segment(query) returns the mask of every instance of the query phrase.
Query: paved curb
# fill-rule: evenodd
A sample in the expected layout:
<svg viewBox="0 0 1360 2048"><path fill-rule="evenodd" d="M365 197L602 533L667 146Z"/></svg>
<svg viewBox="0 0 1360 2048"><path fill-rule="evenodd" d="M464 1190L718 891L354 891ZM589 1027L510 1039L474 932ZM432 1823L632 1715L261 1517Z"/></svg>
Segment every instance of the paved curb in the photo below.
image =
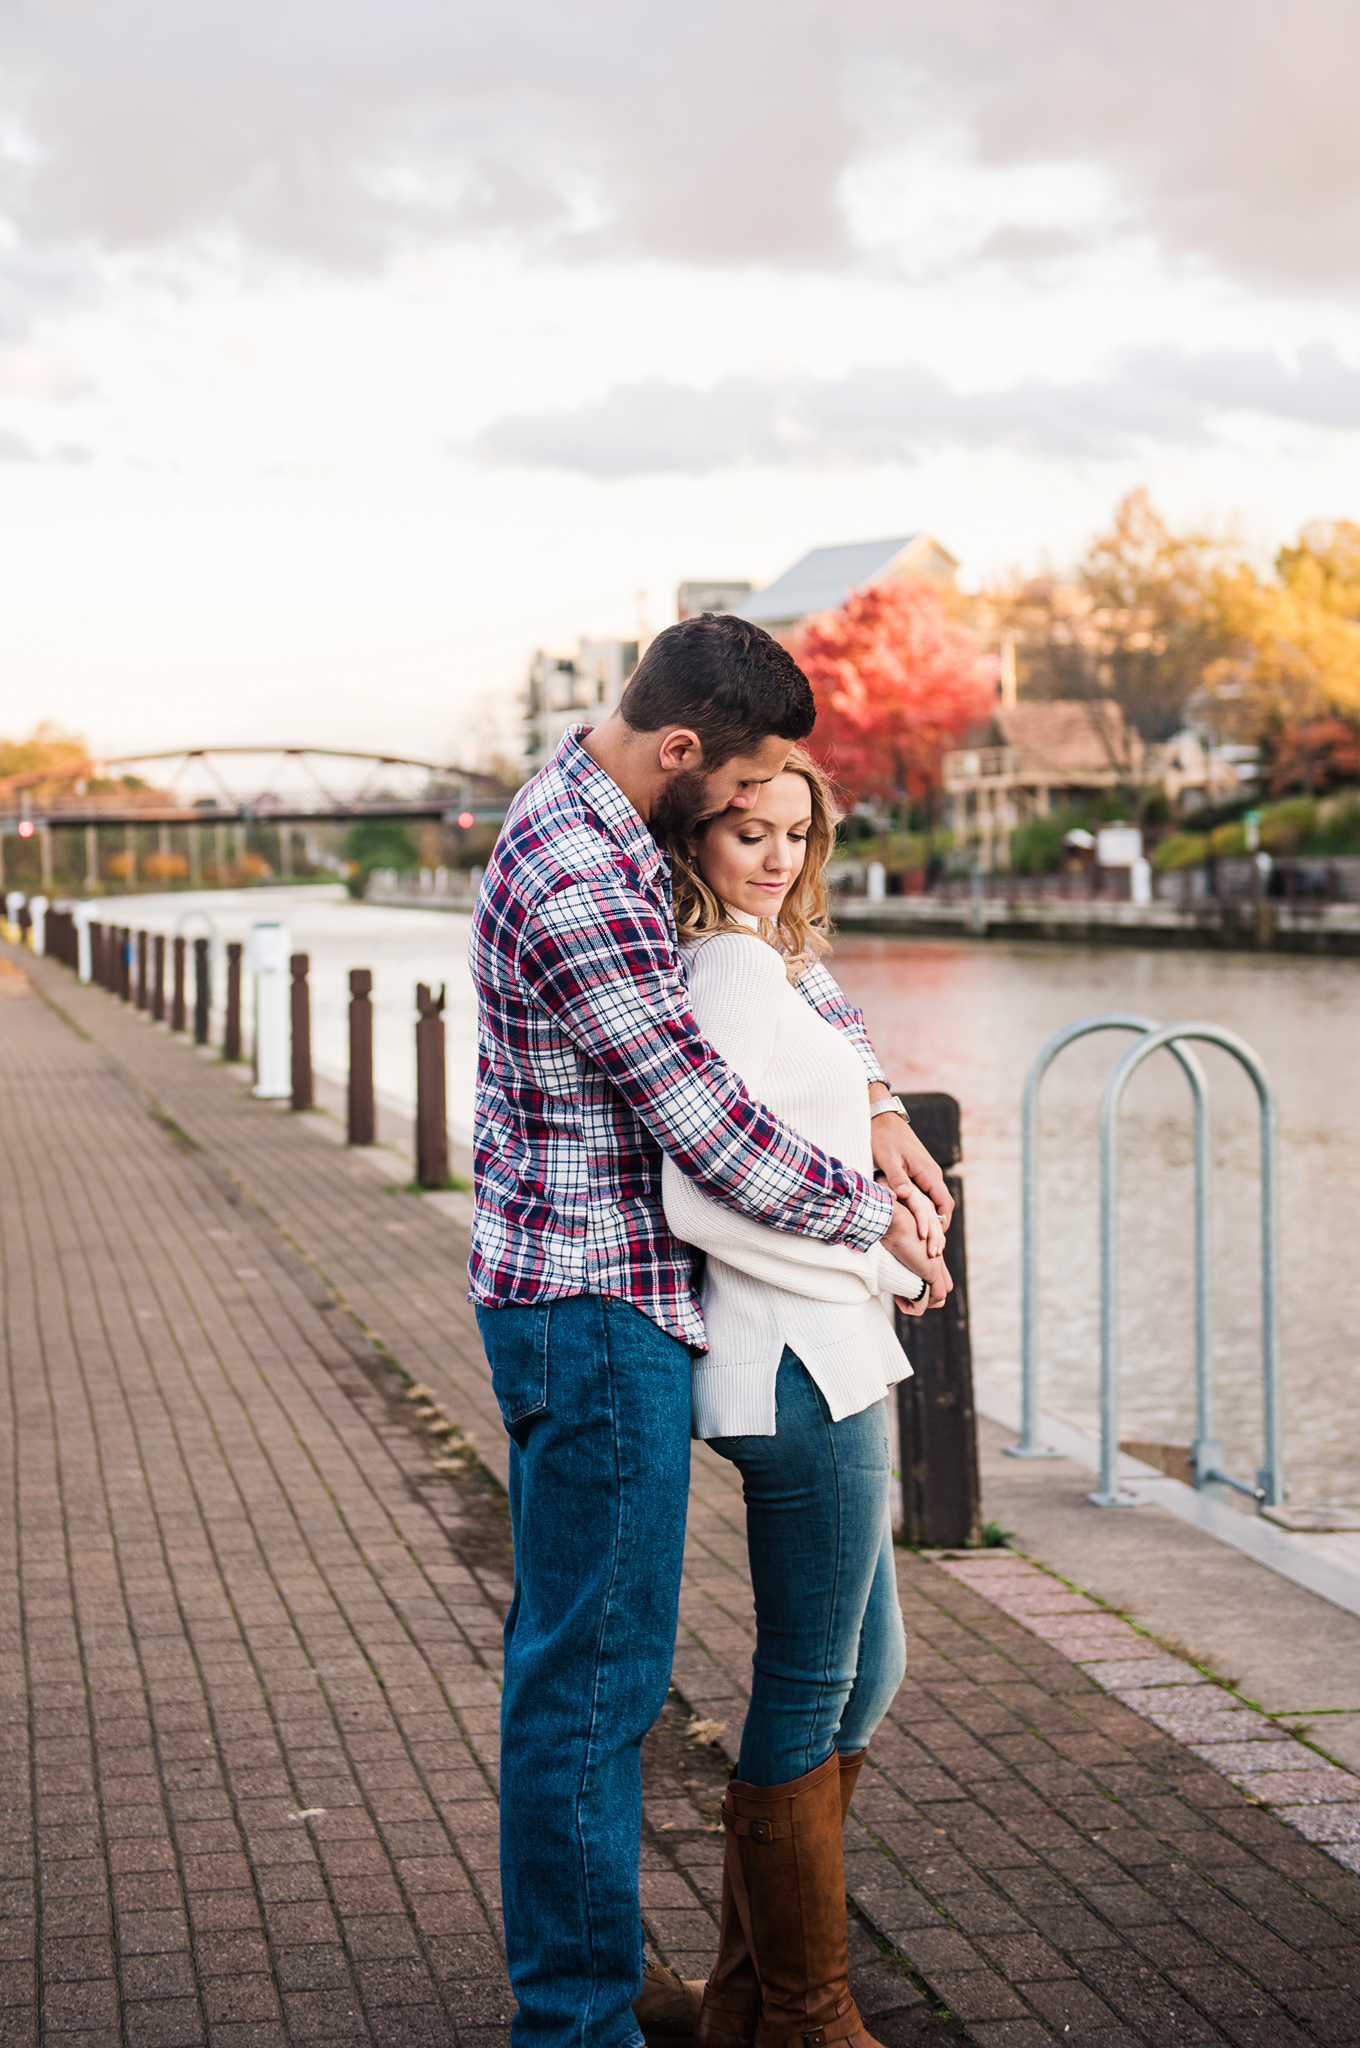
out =
<svg viewBox="0 0 1360 2048"><path fill-rule="evenodd" d="M1349 1870L1360 1872L1360 1779L1299 1738L1295 1731L1239 1698L1232 1690L1043 1567L1012 1552L966 1558L940 1553L932 1561L1081 1668L1107 1692L1174 1739Z"/></svg>

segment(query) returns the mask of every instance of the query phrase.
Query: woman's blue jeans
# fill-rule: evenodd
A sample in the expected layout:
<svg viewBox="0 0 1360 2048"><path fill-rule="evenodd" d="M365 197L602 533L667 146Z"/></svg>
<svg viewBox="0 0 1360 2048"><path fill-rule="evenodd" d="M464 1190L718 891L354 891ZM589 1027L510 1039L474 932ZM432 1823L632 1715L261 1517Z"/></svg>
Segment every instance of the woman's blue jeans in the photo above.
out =
<svg viewBox="0 0 1360 2048"><path fill-rule="evenodd" d="M666 1699L675 1645L690 1461L690 1357L688 1349L624 1300L585 1295L536 1305L476 1310L495 1392L510 1438L510 1491L515 1580L505 1627L500 1812L503 1916L510 1978L519 2006L511 2034L516 2048L639 2048L640 2032L630 2007L641 1986L643 1956L638 1884L641 1813L640 1746Z"/></svg>
<svg viewBox="0 0 1360 2048"><path fill-rule="evenodd" d="M823 1764L834 1748L848 1754L865 1748L903 1681L906 1644L897 1592L889 1509L890 1452L885 1401L837 1423L803 1363L786 1347L778 1369L776 1435L714 1439L711 1448L735 1464L742 1476L757 1627L751 1696L740 1747L738 1777L762 1787L789 1783Z"/></svg>

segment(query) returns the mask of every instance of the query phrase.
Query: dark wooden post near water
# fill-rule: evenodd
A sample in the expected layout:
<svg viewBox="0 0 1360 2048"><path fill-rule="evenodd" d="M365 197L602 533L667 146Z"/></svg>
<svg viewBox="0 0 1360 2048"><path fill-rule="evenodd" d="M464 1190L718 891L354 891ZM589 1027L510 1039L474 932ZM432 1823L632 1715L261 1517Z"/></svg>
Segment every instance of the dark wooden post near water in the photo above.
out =
<svg viewBox="0 0 1360 2048"><path fill-rule="evenodd" d="M240 1062L242 1055L241 1003L242 967L242 945L238 942L231 942L226 947L227 964L226 1008L223 1053L226 1062Z"/></svg>
<svg viewBox="0 0 1360 2048"><path fill-rule="evenodd" d="M136 941L137 963L136 996L136 1007L143 1012L148 1008L148 935L144 930L138 932Z"/></svg>
<svg viewBox="0 0 1360 2048"><path fill-rule="evenodd" d="M416 1127L417 1181L424 1188L441 1188L448 1179L448 1153L445 1066L445 1036L443 1014L447 992L442 984L437 1001L426 984L417 985L418 1020L416 1027L417 1103Z"/></svg>
<svg viewBox="0 0 1360 2048"><path fill-rule="evenodd" d="M906 1543L926 1547L955 1548L980 1541L980 1506L969 1321L963 1184L956 1170L961 1160L960 1117L958 1100L942 1093L900 1093L918 1136L943 1169L956 1204L944 1254L955 1287L943 1307L916 1318L896 1317L897 1331L914 1369L912 1377L897 1384L903 1505L902 1534Z"/></svg>
<svg viewBox="0 0 1360 2048"><path fill-rule="evenodd" d="M173 939L173 966L171 1028L173 1032L180 1033L186 1029L185 980L185 964L186 942L182 935L176 935Z"/></svg>
<svg viewBox="0 0 1360 2048"><path fill-rule="evenodd" d="M132 979L132 943L133 935L130 927L120 927L118 935L118 955L119 977L118 992L124 1002L131 1002L133 988Z"/></svg>
<svg viewBox="0 0 1360 2048"><path fill-rule="evenodd" d="M154 1021L158 1023L165 1020L165 934L156 934L154 940L151 998L151 1012Z"/></svg>
<svg viewBox="0 0 1360 2048"><path fill-rule="evenodd" d="M351 969L349 975L350 998L349 1011L349 1071L347 1117L347 1137L350 1145L372 1145L375 1139L375 1108L373 1062L373 1015L371 997L373 978L370 969Z"/></svg>
<svg viewBox="0 0 1360 2048"><path fill-rule="evenodd" d="M209 939L197 937L194 941L194 1040L197 1045L207 1045L209 1036L210 979Z"/></svg>
<svg viewBox="0 0 1360 2048"><path fill-rule="evenodd" d="M91 983L97 986L104 986L103 935L103 925L92 921L88 927L89 935Z"/></svg>
<svg viewBox="0 0 1360 2048"><path fill-rule="evenodd" d="M313 1083L310 1030L310 1004L308 982L309 956L305 953L295 953L290 956L291 981L291 1109L304 1112L313 1106Z"/></svg>

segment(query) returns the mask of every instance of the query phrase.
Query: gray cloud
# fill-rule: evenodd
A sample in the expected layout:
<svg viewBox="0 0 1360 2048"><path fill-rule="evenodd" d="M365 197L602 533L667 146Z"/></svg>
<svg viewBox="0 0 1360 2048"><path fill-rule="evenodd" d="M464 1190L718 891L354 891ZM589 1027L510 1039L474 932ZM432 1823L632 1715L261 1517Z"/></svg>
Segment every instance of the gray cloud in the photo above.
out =
<svg viewBox="0 0 1360 2048"><path fill-rule="evenodd" d="M702 473L733 465L825 465L915 461L932 446L1012 447L1044 454L1092 457L1117 455L1143 439L1201 443L1224 411L1247 410L1318 427L1360 429L1360 374L1324 345L1304 350L1295 371L1265 352L1217 352L1191 357L1169 349L1136 352L1106 379L1061 386L1030 379L991 393L959 394L933 373L919 368L862 367L837 380L772 382L730 376L703 392L658 380L618 387L593 404L563 412L505 416L485 430L473 447L490 460L579 471L605 480L662 471Z"/></svg>
<svg viewBox="0 0 1360 2048"><path fill-rule="evenodd" d="M0 195L38 246L144 248L217 227L325 264L375 263L399 237L499 232L584 251L638 252L693 262L831 264L850 255L838 195L845 171L876 152L952 126L995 166L1067 158L1104 168L1132 225L1240 275L1352 289L1360 262L1360 127L1352 106L1360 52L1360 11L1348 0L1044 0L752 0L458 0L117 0L47 0L0 11L0 113L24 146L1 153ZM1053 253L1063 226L1002 228L989 254L1025 262Z"/></svg>

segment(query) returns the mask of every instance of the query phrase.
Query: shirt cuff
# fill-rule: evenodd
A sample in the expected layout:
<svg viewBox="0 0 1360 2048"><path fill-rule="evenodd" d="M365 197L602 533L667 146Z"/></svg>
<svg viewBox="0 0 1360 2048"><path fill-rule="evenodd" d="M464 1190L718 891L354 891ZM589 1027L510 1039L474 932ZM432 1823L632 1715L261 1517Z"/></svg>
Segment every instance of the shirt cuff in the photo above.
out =
<svg viewBox="0 0 1360 2048"><path fill-rule="evenodd" d="M855 1047L865 1071L868 1083L881 1082L888 1086L887 1077L877 1060L870 1042L865 1039L854 1041Z"/></svg>
<svg viewBox="0 0 1360 2048"><path fill-rule="evenodd" d="M879 1242L888 1228L897 1200L890 1190L864 1180L860 1192L853 1196L847 1224L839 1240L854 1249L867 1251Z"/></svg>

